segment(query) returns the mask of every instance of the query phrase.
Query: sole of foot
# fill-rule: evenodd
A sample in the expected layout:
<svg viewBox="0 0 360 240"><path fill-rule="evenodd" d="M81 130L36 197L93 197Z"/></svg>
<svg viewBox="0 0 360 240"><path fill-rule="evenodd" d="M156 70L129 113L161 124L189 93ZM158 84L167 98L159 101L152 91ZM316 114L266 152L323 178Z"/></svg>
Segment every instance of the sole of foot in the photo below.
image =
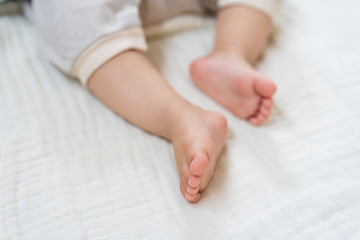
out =
<svg viewBox="0 0 360 240"><path fill-rule="evenodd" d="M227 131L227 123L225 117L219 113L210 111L206 111L196 107L190 107L191 109L182 112L182 119L178 119L178 129L172 138L172 142L180 178L180 191L186 200L193 203L199 201L201 192L205 190L212 176L218 159L225 142Z"/></svg>
<svg viewBox="0 0 360 240"><path fill-rule="evenodd" d="M258 126L268 120L273 102L272 96L276 93L276 86L272 81L255 70L247 61L240 57L230 54L210 54L209 56L197 59L190 65L190 72L193 82L203 91L238 117L248 120L252 124Z"/></svg>

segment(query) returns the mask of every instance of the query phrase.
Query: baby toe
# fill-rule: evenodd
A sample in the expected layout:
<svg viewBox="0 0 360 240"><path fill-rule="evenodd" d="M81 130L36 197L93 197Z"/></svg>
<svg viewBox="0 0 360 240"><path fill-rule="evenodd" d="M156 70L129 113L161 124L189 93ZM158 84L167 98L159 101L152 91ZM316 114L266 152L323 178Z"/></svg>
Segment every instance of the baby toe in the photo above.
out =
<svg viewBox="0 0 360 240"><path fill-rule="evenodd" d="M256 126L260 125L260 122L258 118L254 116L255 117L251 117L249 120L249 121L252 125Z"/></svg>
<svg viewBox="0 0 360 240"><path fill-rule="evenodd" d="M193 175L190 175L188 182L188 185L194 188L195 188L199 187L201 182L201 178L197 176Z"/></svg>
<svg viewBox="0 0 360 240"><path fill-rule="evenodd" d="M207 156L203 153L198 153L191 162L190 165L190 172L194 175L200 176L204 174L207 169L209 165L209 160Z"/></svg>
<svg viewBox="0 0 360 240"><path fill-rule="evenodd" d="M271 108L273 104L273 100L270 98L264 98L262 101L262 106L268 109L269 109Z"/></svg>
<svg viewBox="0 0 360 240"><path fill-rule="evenodd" d="M270 112L271 111L267 108L263 106L262 106L259 113L264 116L266 117L269 116Z"/></svg>
<svg viewBox="0 0 360 240"><path fill-rule="evenodd" d="M191 195L193 194L185 193L185 199L188 201L192 202L197 198L197 194Z"/></svg>
<svg viewBox="0 0 360 240"><path fill-rule="evenodd" d="M193 188L190 186L188 186L187 191L189 194L194 195L197 193L198 193L198 192L200 188L201 187Z"/></svg>

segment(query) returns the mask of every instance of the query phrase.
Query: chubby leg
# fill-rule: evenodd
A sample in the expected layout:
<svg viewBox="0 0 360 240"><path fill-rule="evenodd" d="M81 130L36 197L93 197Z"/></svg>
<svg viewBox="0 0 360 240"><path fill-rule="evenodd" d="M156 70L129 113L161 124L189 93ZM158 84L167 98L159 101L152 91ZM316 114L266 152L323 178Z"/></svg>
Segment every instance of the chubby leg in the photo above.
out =
<svg viewBox="0 0 360 240"><path fill-rule="evenodd" d="M217 19L217 31L214 49L209 55L198 59L193 62L190 68L192 79L196 85L211 97L217 101L237 116L247 120L254 125L259 125L267 120L273 103L272 97L276 90L276 85L269 79L261 74L252 66L256 61L263 51L270 33L271 25L270 19L262 13L256 10L240 5L233 6L224 8L219 11Z"/></svg>
<svg viewBox="0 0 360 240"><path fill-rule="evenodd" d="M97 70L89 80L88 87L101 101L122 117L144 130L164 138L172 142L174 149L180 180L180 189L185 199L191 202L197 202L200 197L200 192L205 189L213 173L217 159L223 147L227 130L227 124L225 119L220 113L203 110L187 102L174 92L162 76L152 66L141 53L134 51L126 51L107 62Z"/></svg>

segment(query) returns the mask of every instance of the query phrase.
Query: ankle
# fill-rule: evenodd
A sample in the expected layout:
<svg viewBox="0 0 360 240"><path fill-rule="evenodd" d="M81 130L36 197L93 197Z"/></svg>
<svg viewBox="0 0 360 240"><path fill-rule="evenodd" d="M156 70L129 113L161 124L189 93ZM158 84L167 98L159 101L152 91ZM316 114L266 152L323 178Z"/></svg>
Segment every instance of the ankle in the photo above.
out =
<svg viewBox="0 0 360 240"><path fill-rule="evenodd" d="M212 58L216 58L221 59L225 61L229 61L228 60L239 63L243 65L247 65L250 68L254 68L254 64L250 61L248 59L244 54L231 51L225 50L214 49L211 53L207 55L207 57Z"/></svg>
<svg viewBox="0 0 360 240"><path fill-rule="evenodd" d="M240 59L250 64L251 64L254 62L254 58L247 52L237 47L232 46L220 47L222 46L218 47L215 47L211 53L209 54L210 58L212 56L216 56L223 57Z"/></svg>
<svg viewBox="0 0 360 240"><path fill-rule="evenodd" d="M169 104L168 108L164 111L165 121L166 123L164 129L165 129L164 133L164 137L168 140L172 142L173 139L180 133L181 133L186 125L186 121L188 113L192 111L190 110L196 106L193 106L193 105L186 101L180 100L173 102Z"/></svg>

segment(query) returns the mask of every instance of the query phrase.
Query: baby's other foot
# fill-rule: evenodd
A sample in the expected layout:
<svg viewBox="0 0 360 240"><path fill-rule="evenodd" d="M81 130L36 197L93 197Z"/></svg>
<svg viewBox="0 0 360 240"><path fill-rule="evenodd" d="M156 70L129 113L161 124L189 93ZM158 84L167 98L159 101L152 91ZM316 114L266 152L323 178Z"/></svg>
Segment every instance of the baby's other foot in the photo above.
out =
<svg viewBox="0 0 360 240"><path fill-rule="evenodd" d="M205 111L199 108L191 106L188 110L183 110L182 119L178 120L178 128L173 135L172 139L178 170L180 177L180 190L185 199L190 202L197 202L200 198L200 194L207 186L213 174L217 160L224 145L227 132L227 122L223 115L217 112Z"/></svg>
<svg viewBox="0 0 360 240"><path fill-rule="evenodd" d="M258 72L243 58L233 54L225 53L213 53L208 56L195 60L190 67L190 71L193 82L208 95L225 107L238 117L246 119L253 125L260 125L268 119L273 102L272 97L276 91L276 85L269 79Z"/></svg>

